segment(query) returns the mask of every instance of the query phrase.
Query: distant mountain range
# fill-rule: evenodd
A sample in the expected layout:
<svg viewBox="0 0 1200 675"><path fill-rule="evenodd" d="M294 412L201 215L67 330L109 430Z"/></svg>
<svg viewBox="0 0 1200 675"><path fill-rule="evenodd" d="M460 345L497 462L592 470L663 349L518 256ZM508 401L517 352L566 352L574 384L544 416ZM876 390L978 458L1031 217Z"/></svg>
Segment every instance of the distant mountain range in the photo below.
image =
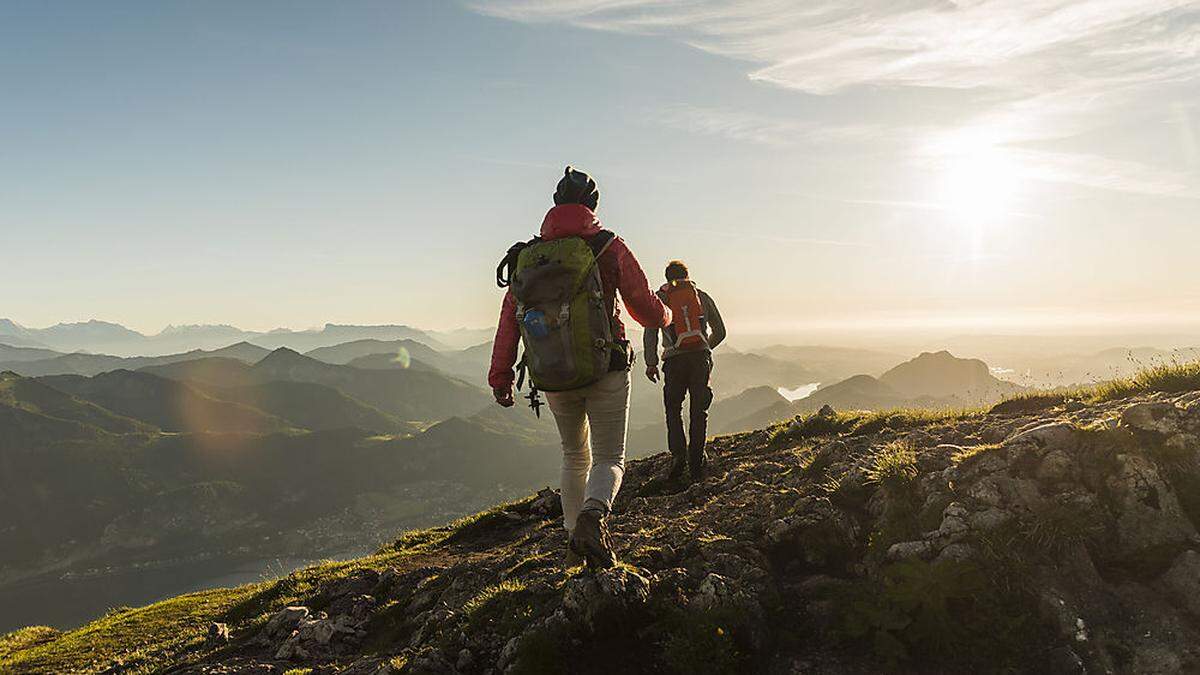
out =
<svg viewBox="0 0 1200 675"><path fill-rule="evenodd" d="M284 347L269 352L254 346L234 345L192 358L153 358L138 370L120 368L89 376L72 374L26 377L10 371L0 373L0 582L54 569L155 564L196 555L311 555L357 547L402 529L443 520L551 482L560 461L551 427L530 415L502 415L485 391L435 369L367 369L323 362ZM136 365L148 360L117 359L113 364Z"/></svg>
<svg viewBox="0 0 1200 675"><path fill-rule="evenodd" d="M422 330L402 325L350 325L328 324L319 329L300 330L278 329L264 332L248 331L226 325L169 326L158 334L148 335L127 328L119 324L96 320L72 323L62 323L39 329L25 327L9 319L0 319L0 343L16 347L41 347L63 352L81 351L119 356L157 356L200 349L210 350L239 341L251 342L268 349L284 346L303 352L322 347L363 339L390 340L412 339L436 349L463 349L491 338L491 331L483 329L461 329L443 332ZM0 353L0 361L7 360Z"/></svg>
<svg viewBox="0 0 1200 675"><path fill-rule="evenodd" d="M879 410L908 407L933 408L955 408L987 404L1023 390L1023 386L993 377L986 363L977 359L960 359L945 351L927 352L887 370L878 378L862 374L819 388L807 397L792 402L776 400L744 417L714 427L714 432L732 432L764 427L773 422L817 410L828 404L836 410Z"/></svg>

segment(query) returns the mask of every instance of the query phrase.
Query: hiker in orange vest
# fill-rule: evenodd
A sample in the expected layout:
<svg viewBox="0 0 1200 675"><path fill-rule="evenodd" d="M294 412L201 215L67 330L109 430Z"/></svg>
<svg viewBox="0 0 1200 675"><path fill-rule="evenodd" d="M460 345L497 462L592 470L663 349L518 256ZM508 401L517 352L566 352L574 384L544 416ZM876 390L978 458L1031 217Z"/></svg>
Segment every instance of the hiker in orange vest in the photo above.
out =
<svg viewBox="0 0 1200 675"><path fill-rule="evenodd" d="M713 365L712 352L726 337L726 329L715 302L690 279L687 265L677 259L667 265L665 273L667 282L656 294L671 311L673 322L661 330L663 342L662 364L668 447L673 458L667 477L668 481L679 481L687 473L693 483L702 479L707 458L705 452L708 412L714 395L709 382ZM653 383L659 379L658 330L648 329L644 331L644 352L646 363L646 375ZM682 416L682 404L689 395L690 421L686 438Z"/></svg>

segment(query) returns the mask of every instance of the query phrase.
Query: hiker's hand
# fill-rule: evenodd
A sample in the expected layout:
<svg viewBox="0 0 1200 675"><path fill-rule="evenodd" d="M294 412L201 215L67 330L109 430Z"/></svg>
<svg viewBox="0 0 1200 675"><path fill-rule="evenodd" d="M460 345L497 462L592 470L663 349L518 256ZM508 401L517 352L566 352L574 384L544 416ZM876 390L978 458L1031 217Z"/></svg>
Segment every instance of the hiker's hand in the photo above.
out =
<svg viewBox="0 0 1200 675"><path fill-rule="evenodd" d="M496 403L503 407L511 407L515 404L513 391L511 387L506 388L497 388L493 389L493 392Z"/></svg>
<svg viewBox="0 0 1200 675"><path fill-rule="evenodd" d="M646 367L645 373L647 378L652 382L657 383L659 378L659 371L657 366L650 365Z"/></svg>

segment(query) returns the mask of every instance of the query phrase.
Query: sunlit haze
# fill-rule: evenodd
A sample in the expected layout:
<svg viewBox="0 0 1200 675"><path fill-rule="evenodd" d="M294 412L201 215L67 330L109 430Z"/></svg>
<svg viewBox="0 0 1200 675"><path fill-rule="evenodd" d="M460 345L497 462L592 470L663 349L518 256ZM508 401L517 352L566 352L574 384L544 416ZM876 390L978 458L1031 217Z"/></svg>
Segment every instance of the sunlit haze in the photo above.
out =
<svg viewBox="0 0 1200 675"><path fill-rule="evenodd" d="M34 327L98 317L153 334L169 324L223 323L256 330L339 323L399 323L435 328L490 325L499 307L492 271L508 244L535 234L565 163L587 170L600 181L600 219L625 238L655 280L669 258L685 258L699 284L719 299L732 335L878 331L1180 331L1200 328L1200 274L1193 273L1200 244L1200 6L1172 0L825 2L484 1L381 3L269 2L26 2L0 6L0 128L0 246L0 315Z"/></svg>

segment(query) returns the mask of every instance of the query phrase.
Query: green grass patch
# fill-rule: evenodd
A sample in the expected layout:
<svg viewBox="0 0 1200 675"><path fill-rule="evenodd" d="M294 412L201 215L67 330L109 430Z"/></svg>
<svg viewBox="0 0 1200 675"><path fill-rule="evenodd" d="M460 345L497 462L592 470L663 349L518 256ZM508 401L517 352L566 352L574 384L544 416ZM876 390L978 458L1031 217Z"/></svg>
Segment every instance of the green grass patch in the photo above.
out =
<svg viewBox="0 0 1200 675"><path fill-rule="evenodd" d="M132 675L158 672L169 665L192 662L212 652L213 648L203 649L209 624L215 621L227 623L236 636L255 630L267 621L271 614L284 606L302 604L319 609L313 602L321 587L365 568L380 569L388 566L402 554L391 553L370 556L356 560L324 562L295 572L283 578L232 588L214 589L180 596L139 608L119 608L80 628L53 636L38 627L7 634L0 643L0 673L49 672L92 673L113 670Z"/></svg>
<svg viewBox="0 0 1200 675"><path fill-rule="evenodd" d="M34 626L20 629L0 636L0 663L19 651L28 650L51 641L61 635L60 631L47 626Z"/></svg>
<svg viewBox="0 0 1200 675"><path fill-rule="evenodd" d="M532 614L532 607L528 600L527 588L525 582L515 579L507 579L499 583L487 587L464 604L463 611L469 623L475 631L495 623L502 634L508 634L514 628L527 623Z"/></svg>
<svg viewBox="0 0 1200 675"><path fill-rule="evenodd" d="M110 669L132 674L153 672L170 663L169 654L177 653L190 646L198 646L205 638L209 623L252 597L263 588L261 583L234 589L217 589L175 597L143 608L112 613L79 629L63 633L50 640L0 656L0 672L48 672L94 673Z"/></svg>

